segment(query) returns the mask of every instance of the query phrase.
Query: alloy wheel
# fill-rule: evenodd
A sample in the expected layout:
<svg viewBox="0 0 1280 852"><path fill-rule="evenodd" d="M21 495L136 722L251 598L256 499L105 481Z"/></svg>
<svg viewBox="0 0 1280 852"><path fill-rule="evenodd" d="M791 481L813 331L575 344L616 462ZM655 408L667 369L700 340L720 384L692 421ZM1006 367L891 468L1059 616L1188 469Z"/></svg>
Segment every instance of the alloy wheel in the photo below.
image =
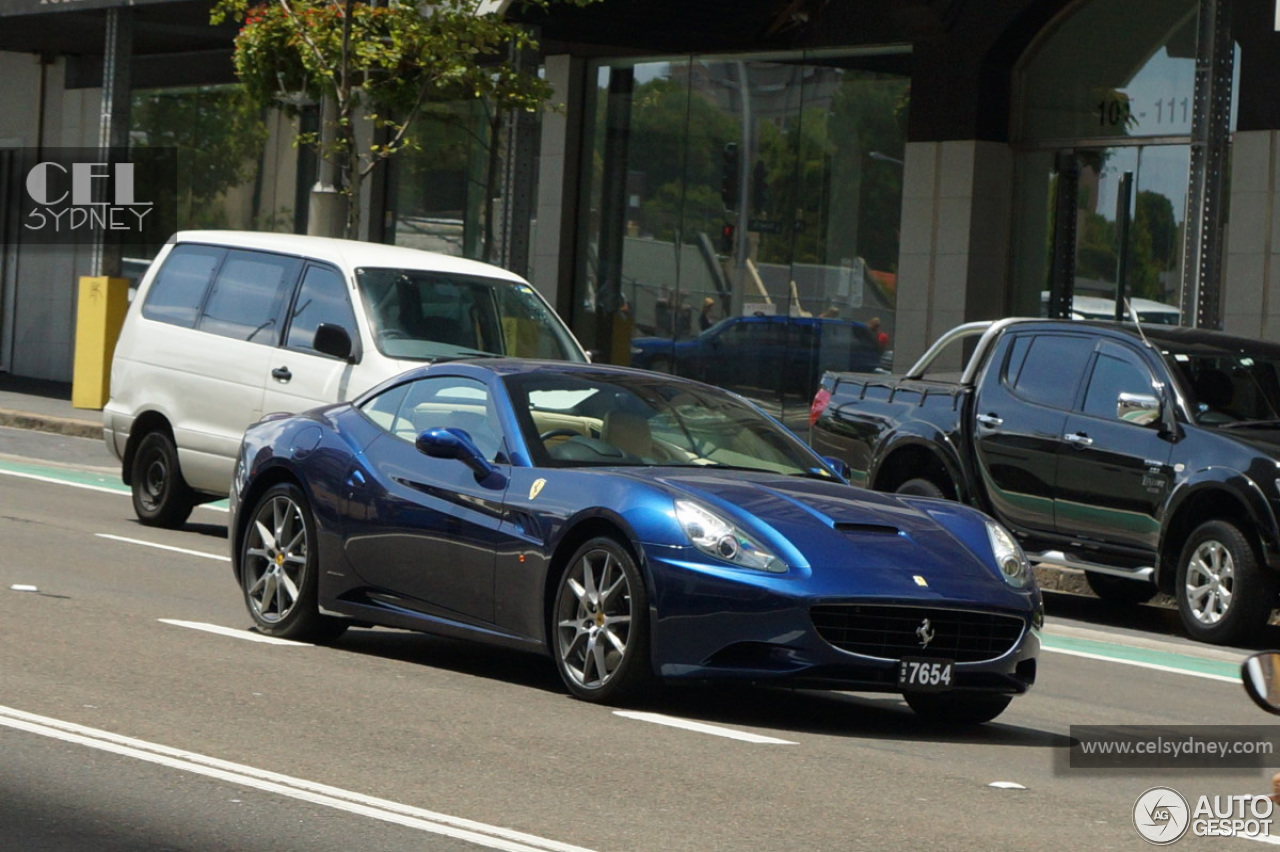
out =
<svg viewBox="0 0 1280 852"><path fill-rule="evenodd" d="M1209 539L1200 543L1192 554L1186 568L1185 593L1187 606L1192 616L1199 622L1206 625L1214 625L1225 617L1231 606L1234 583L1234 561L1228 548L1220 541Z"/></svg>
<svg viewBox="0 0 1280 852"><path fill-rule="evenodd" d="M558 649L564 669L581 688L593 690L603 688L615 676L626 659L632 623L632 595L628 579L621 563L608 550L596 549L584 554L573 567L563 585L556 612L557 629L559 634Z"/></svg>
<svg viewBox="0 0 1280 852"><path fill-rule="evenodd" d="M249 538L244 569L247 577L246 596L257 617L267 624L276 623L287 617L298 601L303 584L308 552L307 529L299 506L287 496L279 495L262 504L248 530Z"/></svg>

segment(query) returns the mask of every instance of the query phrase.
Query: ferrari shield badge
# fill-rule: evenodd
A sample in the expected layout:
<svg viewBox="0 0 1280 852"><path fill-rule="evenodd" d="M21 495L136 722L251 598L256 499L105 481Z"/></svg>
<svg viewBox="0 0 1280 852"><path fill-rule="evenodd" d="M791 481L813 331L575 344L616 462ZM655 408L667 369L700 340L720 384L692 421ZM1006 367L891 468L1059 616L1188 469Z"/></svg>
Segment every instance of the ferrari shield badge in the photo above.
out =
<svg viewBox="0 0 1280 852"><path fill-rule="evenodd" d="M529 499L533 500L539 495L546 483L546 479L540 478L532 483L529 493Z"/></svg>

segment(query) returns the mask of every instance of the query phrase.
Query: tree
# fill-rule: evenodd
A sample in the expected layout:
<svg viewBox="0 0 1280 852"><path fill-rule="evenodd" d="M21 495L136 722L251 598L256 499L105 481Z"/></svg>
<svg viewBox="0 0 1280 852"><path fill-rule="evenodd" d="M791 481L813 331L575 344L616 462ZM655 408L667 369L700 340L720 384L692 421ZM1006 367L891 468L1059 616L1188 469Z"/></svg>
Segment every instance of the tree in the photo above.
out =
<svg viewBox="0 0 1280 852"><path fill-rule="evenodd" d="M537 46L528 28L497 14L479 12L484 0L442 0L425 4L390 1L385 5L355 0L272 0L253 6L250 0L217 0L211 13L214 24L229 18L243 23L235 42L234 61L238 76L255 102L264 107L327 99L333 104L333 117L324 128L299 142L317 145L320 155L337 166L347 201L346 236L358 236L361 182L378 163L417 143L411 132L413 121L427 103L443 100L484 99L498 115L510 110L538 110L551 94L550 86L537 75L537 67L523 67L514 57ZM524 9L545 10L555 3L585 5L595 0L521 0ZM364 133L358 129L358 119L370 122Z"/></svg>

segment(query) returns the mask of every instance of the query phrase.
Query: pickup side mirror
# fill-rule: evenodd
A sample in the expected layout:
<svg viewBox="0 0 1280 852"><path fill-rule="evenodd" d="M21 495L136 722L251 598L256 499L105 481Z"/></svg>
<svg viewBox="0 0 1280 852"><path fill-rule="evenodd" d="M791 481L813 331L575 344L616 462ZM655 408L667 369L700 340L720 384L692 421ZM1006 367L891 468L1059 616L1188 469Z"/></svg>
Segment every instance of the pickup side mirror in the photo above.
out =
<svg viewBox="0 0 1280 852"><path fill-rule="evenodd" d="M1248 657L1242 665L1241 678L1247 694L1261 707L1272 714L1280 714L1280 652L1262 652Z"/></svg>
<svg viewBox="0 0 1280 852"><path fill-rule="evenodd" d="M313 348L320 353L348 361L352 360L354 354L352 338L348 330L339 325L328 323L320 323L315 332L313 342Z"/></svg>
<svg viewBox="0 0 1280 852"><path fill-rule="evenodd" d="M437 428L424 431L416 439L415 446L418 451L429 457L458 460L471 468L478 483L488 488L503 488L506 484L506 479L497 467L488 462L465 430L457 428Z"/></svg>
<svg viewBox="0 0 1280 852"><path fill-rule="evenodd" d="M1116 416L1119 420L1141 426L1147 426L1161 421L1163 414L1160 398L1154 395L1123 392L1118 395L1116 406Z"/></svg>

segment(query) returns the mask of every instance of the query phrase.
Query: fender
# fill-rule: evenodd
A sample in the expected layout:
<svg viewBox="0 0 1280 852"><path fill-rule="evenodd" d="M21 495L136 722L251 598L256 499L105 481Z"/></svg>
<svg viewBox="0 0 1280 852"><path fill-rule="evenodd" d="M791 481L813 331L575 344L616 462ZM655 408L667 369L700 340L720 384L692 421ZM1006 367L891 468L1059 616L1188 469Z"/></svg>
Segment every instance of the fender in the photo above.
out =
<svg viewBox="0 0 1280 852"><path fill-rule="evenodd" d="M872 452L872 464L867 477L868 487L876 487L885 461L898 451L909 448L919 448L940 462L957 488L959 502L973 505L974 496L972 486L968 479L962 453L952 435L925 421L918 420L904 423L897 430L882 434Z"/></svg>
<svg viewBox="0 0 1280 852"><path fill-rule="evenodd" d="M1263 549L1262 560L1273 568L1280 568L1280 527L1267 499L1258 485L1245 473L1223 466L1210 466L1193 472L1174 487L1162 513L1159 552L1164 555L1170 533L1176 528L1171 522L1190 502L1210 491L1228 491L1243 507ZM1171 558L1158 560L1156 579L1158 584L1167 570L1176 572L1177 554Z"/></svg>

